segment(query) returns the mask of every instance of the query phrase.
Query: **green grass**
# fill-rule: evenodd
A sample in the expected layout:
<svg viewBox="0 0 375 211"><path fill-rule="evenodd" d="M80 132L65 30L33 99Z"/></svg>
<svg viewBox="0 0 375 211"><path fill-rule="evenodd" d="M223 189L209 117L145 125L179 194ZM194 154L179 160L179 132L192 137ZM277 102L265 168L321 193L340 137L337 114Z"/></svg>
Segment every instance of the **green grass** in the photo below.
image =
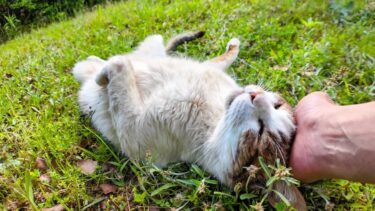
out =
<svg viewBox="0 0 375 211"><path fill-rule="evenodd" d="M264 193L240 195L218 184L216 180L198 167L180 163L172 165L165 169L159 169L148 162L135 162L119 156L91 130L89 120L81 117L76 101L79 86L70 73L74 63L92 54L103 58L130 51L147 35L158 33L167 38L187 30L206 30L206 37L178 48L181 53L203 60L222 53L228 40L233 37L239 37L242 42L239 58L229 71L241 84L262 83L272 90L281 92L293 106L307 93L317 90L325 90L337 103L346 104L366 102L375 99L375 7L373 2L367 1L297 1L286 0L278 4L273 1L192 1L176 1L131 1L97 8L94 12L83 14L70 21L53 24L48 27L21 36L0 46L0 208L44 208L59 204L72 209L96 209L105 206L117 209L135 208L174 207L215 209L222 207L229 209L253 209L255 204L261 201ZM329 203L339 210L374 210L375 186L339 180L330 180L300 187L311 210L323 209ZM78 160L89 158L98 161L99 167L94 175L84 176L75 165ZM36 157L45 157L49 168L46 172L51 176L51 183L44 183L39 180L41 173L35 166ZM98 187L103 183L111 183L119 186L116 194L105 196ZM270 207L265 200L263 207Z"/></svg>
<svg viewBox="0 0 375 211"><path fill-rule="evenodd" d="M0 2L0 44L1 44L13 38L22 33L28 32L31 29L45 26L54 21L62 21L74 16L79 11L91 8L98 4L108 2L115 2L115 0L80 0L76 1L68 0L51 1L37 0L14 0L10 1L2 0Z"/></svg>

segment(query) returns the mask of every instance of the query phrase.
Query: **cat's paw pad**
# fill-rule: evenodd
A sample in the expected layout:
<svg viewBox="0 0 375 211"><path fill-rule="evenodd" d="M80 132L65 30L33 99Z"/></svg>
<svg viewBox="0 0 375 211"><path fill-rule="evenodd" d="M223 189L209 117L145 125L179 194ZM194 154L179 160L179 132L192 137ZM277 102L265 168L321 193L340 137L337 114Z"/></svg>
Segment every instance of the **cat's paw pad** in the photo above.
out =
<svg viewBox="0 0 375 211"><path fill-rule="evenodd" d="M231 51L233 49L238 49L240 44L240 43L239 39L235 38L233 38L228 42L227 47L227 51Z"/></svg>

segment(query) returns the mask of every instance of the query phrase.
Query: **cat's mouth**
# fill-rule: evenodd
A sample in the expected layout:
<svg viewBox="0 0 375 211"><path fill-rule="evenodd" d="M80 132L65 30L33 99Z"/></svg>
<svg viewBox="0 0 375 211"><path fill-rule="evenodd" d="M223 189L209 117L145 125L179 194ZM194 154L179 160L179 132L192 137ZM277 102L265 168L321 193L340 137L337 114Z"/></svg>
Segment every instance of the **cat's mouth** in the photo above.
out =
<svg viewBox="0 0 375 211"><path fill-rule="evenodd" d="M264 131L265 126L263 120L262 119L258 119L259 127L258 136L262 136Z"/></svg>

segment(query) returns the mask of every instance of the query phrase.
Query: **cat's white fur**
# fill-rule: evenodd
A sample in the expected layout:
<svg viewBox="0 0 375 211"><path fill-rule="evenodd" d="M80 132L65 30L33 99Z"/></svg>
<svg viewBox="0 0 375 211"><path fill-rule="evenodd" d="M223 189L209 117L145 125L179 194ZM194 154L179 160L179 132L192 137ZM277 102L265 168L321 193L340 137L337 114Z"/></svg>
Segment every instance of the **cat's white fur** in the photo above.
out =
<svg viewBox="0 0 375 211"><path fill-rule="evenodd" d="M222 182L228 185L233 185L230 176L241 136L246 130L257 134L261 128L260 121L270 130L290 138L291 133L295 129L292 118L289 112L275 108L278 98L276 94L268 92L257 86L251 85L242 88L224 71L234 60L237 56L240 42L236 39L232 39L228 44L228 55L204 62L200 62L187 58L175 58L167 55L161 35L154 35L145 39L135 51L129 54L112 57L105 61L95 57L91 57L76 64L73 70L74 77L82 83L78 99L81 109L84 113L91 114L93 125L116 147L131 158L142 159L150 154L157 165L164 166L170 162L179 161L193 162L200 165L215 176ZM238 93L230 105L226 105L232 93ZM256 93L252 98L250 93Z"/></svg>

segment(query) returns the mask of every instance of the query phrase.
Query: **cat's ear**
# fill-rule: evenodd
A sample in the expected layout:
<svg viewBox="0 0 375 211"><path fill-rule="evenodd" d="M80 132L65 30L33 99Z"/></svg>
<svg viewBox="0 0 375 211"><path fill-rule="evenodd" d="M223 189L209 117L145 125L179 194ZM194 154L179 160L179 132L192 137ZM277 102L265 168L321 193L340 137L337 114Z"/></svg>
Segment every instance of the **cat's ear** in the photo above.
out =
<svg viewBox="0 0 375 211"><path fill-rule="evenodd" d="M124 56L115 56L117 57L112 57L110 61L107 62L101 70L96 76L95 80L98 85L104 87L106 87L113 78L116 78L120 76L122 77L129 78L134 78L134 72L133 74L134 69L132 65L130 60Z"/></svg>
<svg viewBox="0 0 375 211"><path fill-rule="evenodd" d="M240 42L237 38L232 38L228 43L226 48L226 52L223 54L219 56L205 62L205 64L213 65L214 66L224 71L234 62L237 57L239 52Z"/></svg>
<svg viewBox="0 0 375 211"><path fill-rule="evenodd" d="M307 210L306 202L304 198L301 193L295 185L288 185L286 182L282 181L278 181L273 185L273 189L286 198L294 208L298 211L303 211ZM282 200L278 194L274 193L273 193L269 195L268 199L270 204L274 207L275 207L277 203L282 202Z"/></svg>
<svg viewBox="0 0 375 211"><path fill-rule="evenodd" d="M105 87L107 86L112 75L109 73L113 72L110 70L117 70L119 69L115 67L121 66L129 62L126 56L113 56L115 57L111 57L101 69L99 73L97 74L95 79L96 83L100 86Z"/></svg>
<svg viewBox="0 0 375 211"><path fill-rule="evenodd" d="M108 68L104 67L99 73L100 74L97 74L95 79L96 83L100 86L104 86L103 87L107 86L109 82L108 73Z"/></svg>

